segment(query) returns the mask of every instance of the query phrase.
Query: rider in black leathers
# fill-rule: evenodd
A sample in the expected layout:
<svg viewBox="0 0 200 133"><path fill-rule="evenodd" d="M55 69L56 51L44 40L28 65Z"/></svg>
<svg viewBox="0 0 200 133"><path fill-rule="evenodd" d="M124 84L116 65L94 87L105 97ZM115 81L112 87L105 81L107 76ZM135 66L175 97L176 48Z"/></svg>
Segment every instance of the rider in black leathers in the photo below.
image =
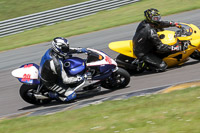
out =
<svg viewBox="0 0 200 133"><path fill-rule="evenodd" d="M176 51L181 51L182 49L182 47L181 46L176 44L172 46L167 45L162 43L157 34L158 31L163 30L163 28L172 27L177 26L175 27L179 27L179 24L174 22L162 21L161 22L161 17L159 11L156 9L152 8L144 11L144 14L146 19L141 22L137 28L135 34L133 38L134 47L133 48L134 52L138 59L144 61L150 65L156 71L165 71L167 67L167 64L160 58L155 54L158 53L168 53Z"/></svg>
<svg viewBox="0 0 200 133"><path fill-rule="evenodd" d="M46 51L46 52L42 58L40 64L39 74L42 81L46 88L50 90L48 94L47 95L52 98L54 98L63 101L67 101L72 100L76 98L76 93L74 92L73 88L69 88L68 84L73 84L79 82L80 82L85 78L81 76L69 76L64 69L64 66L63 61L68 58L69 58L75 53L87 53L87 49L83 48L71 48L70 49L68 40L62 37L57 37L53 39L52 43L52 47Z"/></svg>

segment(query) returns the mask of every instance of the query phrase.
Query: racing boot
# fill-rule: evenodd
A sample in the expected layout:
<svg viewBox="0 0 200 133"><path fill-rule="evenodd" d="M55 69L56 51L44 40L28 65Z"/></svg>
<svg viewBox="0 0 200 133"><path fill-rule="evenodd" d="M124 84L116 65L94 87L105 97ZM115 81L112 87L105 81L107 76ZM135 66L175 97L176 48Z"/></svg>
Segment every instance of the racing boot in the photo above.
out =
<svg viewBox="0 0 200 133"><path fill-rule="evenodd" d="M64 102L74 100L76 98L76 94L74 90L71 88L67 89L67 90L64 94L65 97L61 96L59 96L59 99Z"/></svg>
<svg viewBox="0 0 200 133"><path fill-rule="evenodd" d="M72 89L68 89L65 93L64 95L66 96L60 95L56 92L48 92L48 96L52 99L53 99L64 102L70 101L76 98L76 94Z"/></svg>
<svg viewBox="0 0 200 133"><path fill-rule="evenodd" d="M146 69L147 71L160 72L165 72L167 68L167 65L163 60L161 64L159 64L159 67L153 66L149 64L148 65L147 67L146 65Z"/></svg>

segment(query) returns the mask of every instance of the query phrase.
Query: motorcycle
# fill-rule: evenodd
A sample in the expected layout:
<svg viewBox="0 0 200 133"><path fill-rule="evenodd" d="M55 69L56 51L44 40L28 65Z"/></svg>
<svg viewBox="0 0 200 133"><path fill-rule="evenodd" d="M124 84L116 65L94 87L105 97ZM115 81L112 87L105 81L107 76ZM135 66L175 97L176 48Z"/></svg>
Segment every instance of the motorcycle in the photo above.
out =
<svg viewBox="0 0 200 133"><path fill-rule="evenodd" d="M182 45L183 48L187 48L183 51L182 51L175 53L158 54L159 58L160 57L167 63L168 67L173 67L175 66L184 64L185 62L189 60L189 57L196 60L200 60L200 29L196 26L192 24L180 23L180 25L181 25L177 31L166 30L157 32L158 35L163 44L173 45L177 43L179 44L177 45ZM109 48L119 54L116 58L117 65L133 73L140 73L146 70L149 70L149 64L145 63L145 62L138 59L137 58L134 53L133 48L134 45L132 40L124 40L126 41L121 41L113 42L109 43Z"/></svg>
<svg viewBox="0 0 200 133"><path fill-rule="evenodd" d="M128 72L122 68L117 67L117 63L110 57L105 53L102 51L94 50L96 49L87 48L88 51L86 60L78 57L72 57L68 59L64 60L64 68L67 73L72 76L81 75L79 76L87 77L83 79L85 80L72 84L68 85L71 89L72 87L75 92L81 91L85 91L88 92L100 87L103 87L107 89L113 90L125 88L129 83L130 81L130 76ZM33 63L23 64L20 68L18 68L12 71L12 75L18 79L22 84L19 91L21 98L25 101L31 104L41 105L42 104L46 104L54 100L50 98L46 93L50 91L43 84L39 76L39 67L37 64Z"/></svg>

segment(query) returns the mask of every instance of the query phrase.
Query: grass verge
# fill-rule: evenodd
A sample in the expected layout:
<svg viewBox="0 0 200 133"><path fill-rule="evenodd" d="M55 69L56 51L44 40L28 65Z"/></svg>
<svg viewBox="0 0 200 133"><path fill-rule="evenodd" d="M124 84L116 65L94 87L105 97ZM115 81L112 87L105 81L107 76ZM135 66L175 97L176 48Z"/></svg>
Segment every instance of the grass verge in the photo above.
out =
<svg viewBox="0 0 200 133"><path fill-rule="evenodd" d="M39 12L48 10L61 7L78 3L86 1L89 1L87 0L16 0L0 0L0 21L6 20L9 19L26 15Z"/></svg>
<svg viewBox="0 0 200 133"><path fill-rule="evenodd" d="M143 11L148 8L152 8L153 7L159 9L162 15L167 15L180 12L196 9L200 8L200 1L198 0L185 0L140 0L142 1L136 3L125 6L114 10L104 11L101 12L91 16L76 20L67 22L61 22L54 25L48 26L44 26L31 30L26 31L18 34L0 38L0 51L2 51L15 48L24 46L34 44L45 42L52 40L54 37L58 36L67 37L80 34L99 30L116 26L132 23L143 19Z"/></svg>
<svg viewBox="0 0 200 133"><path fill-rule="evenodd" d="M196 133L200 131L200 87L196 87L194 88L189 88L184 90L176 91L166 94L160 94L144 96L137 97L133 97L129 99L116 101L108 101L104 103L97 105L91 105L87 107L75 110L68 111L57 113L53 115L44 116L36 117L27 117L17 118L9 120L2 120L0 123L0 133L34 133L38 132L39 133L65 133L63 132L72 133L118 133L116 132L131 133L135 132L138 133L149 133L153 132L162 133Z"/></svg>

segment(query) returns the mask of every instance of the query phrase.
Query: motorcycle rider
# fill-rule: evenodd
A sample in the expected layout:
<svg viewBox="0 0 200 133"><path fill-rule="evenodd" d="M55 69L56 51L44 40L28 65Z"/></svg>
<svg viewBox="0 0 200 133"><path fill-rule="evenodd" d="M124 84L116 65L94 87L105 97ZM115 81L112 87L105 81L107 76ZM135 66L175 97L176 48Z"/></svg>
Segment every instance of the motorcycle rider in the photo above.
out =
<svg viewBox="0 0 200 133"><path fill-rule="evenodd" d="M150 65L150 66L154 68L152 69L158 72L161 71L165 71L167 67L167 64L160 58L155 54L157 53L166 53L182 51L183 49L184 48L177 44L171 46L166 44L163 44L159 38L157 32L163 30L163 28L172 27L180 27L180 25L178 23L166 21L161 21L161 18L160 13L157 9L151 8L144 11L145 20L141 21L139 25L136 30L135 34L133 38L134 47L133 48L134 52L138 59L143 61Z"/></svg>
<svg viewBox="0 0 200 133"><path fill-rule="evenodd" d="M80 81L80 82L84 80L84 77L78 76L73 76L75 77L70 76L65 72L63 62L66 59L72 57L72 54L79 53L86 53L88 49L84 48L71 48L70 49L68 40L62 37L57 37L53 39L52 43L52 47L46 51L41 60L40 65L39 74L42 81L45 86L50 90L51 90L47 95L52 98L61 100L62 101L68 101L76 98L76 94L73 89L68 86L70 84L76 83Z"/></svg>

